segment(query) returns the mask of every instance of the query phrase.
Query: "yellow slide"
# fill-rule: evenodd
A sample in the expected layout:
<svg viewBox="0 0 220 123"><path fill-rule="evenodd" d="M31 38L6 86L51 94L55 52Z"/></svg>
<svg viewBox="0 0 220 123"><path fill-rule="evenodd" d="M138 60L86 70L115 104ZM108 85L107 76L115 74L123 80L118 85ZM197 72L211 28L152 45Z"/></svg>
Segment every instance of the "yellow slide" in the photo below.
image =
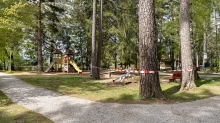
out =
<svg viewBox="0 0 220 123"><path fill-rule="evenodd" d="M80 69L76 64L74 61L70 60L70 64L74 67L76 71L80 74L82 73L82 69L81 71Z"/></svg>

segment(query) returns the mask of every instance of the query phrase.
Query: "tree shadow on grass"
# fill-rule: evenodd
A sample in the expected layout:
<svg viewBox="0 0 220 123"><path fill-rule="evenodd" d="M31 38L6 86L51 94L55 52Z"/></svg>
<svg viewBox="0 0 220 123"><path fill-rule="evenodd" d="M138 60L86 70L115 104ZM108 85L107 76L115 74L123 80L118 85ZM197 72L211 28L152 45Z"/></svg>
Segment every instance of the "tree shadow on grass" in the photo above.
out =
<svg viewBox="0 0 220 123"><path fill-rule="evenodd" d="M165 90L163 90L163 92L165 96L165 97L169 97L169 96L174 94L178 92L179 92L180 86L181 85L174 85L176 86L172 86L172 87Z"/></svg>
<svg viewBox="0 0 220 123"><path fill-rule="evenodd" d="M195 82L197 87L199 87L205 84L213 84L213 82L218 82L216 83L217 85L219 81L220 84L220 77L218 78L212 78L206 79L196 80Z"/></svg>
<svg viewBox="0 0 220 123"><path fill-rule="evenodd" d="M117 98L113 97L107 98L103 100L99 100L99 102L104 102L108 103L111 102L115 102L125 104L126 104L140 103L140 102L138 94L134 93L135 94L122 94Z"/></svg>
<svg viewBox="0 0 220 123"><path fill-rule="evenodd" d="M200 86L211 82L213 80L204 80L200 79L202 80L196 80L195 83L197 87L201 87Z"/></svg>
<svg viewBox="0 0 220 123"><path fill-rule="evenodd" d="M209 90L211 89L205 89L205 88L192 90L179 91L180 87L180 85L175 85L177 86L174 86L170 88L163 91L168 100L177 101L183 102L188 101L196 100L199 99L203 99L209 97L215 96L217 95L213 93ZM207 81L196 83L198 84L197 87L201 86L202 84L206 84L210 82L210 80L205 80Z"/></svg>
<svg viewBox="0 0 220 123"><path fill-rule="evenodd" d="M170 85L171 87L165 90L163 90L163 92L170 93L175 93L179 91L181 84L177 83L172 82L174 83L173 84L171 83L167 83L172 85Z"/></svg>
<svg viewBox="0 0 220 123"><path fill-rule="evenodd" d="M31 111L19 105L18 105L11 101L11 99L7 98L7 97L4 93L0 91L0 122L3 123L18 123L35 122L33 123L37 122L52 123L52 121L41 115L37 113Z"/></svg>
<svg viewBox="0 0 220 123"><path fill-rule="evenodd" d="M186 91L181 92L177 94L171 95L169 96L172 98L176 100L179 100L183 102L185 101L189 101L203 99L208 97L212 97L217 95L213 93L208 89L203 89L202 91L196 94L194 93L190 93Z"/></svg>

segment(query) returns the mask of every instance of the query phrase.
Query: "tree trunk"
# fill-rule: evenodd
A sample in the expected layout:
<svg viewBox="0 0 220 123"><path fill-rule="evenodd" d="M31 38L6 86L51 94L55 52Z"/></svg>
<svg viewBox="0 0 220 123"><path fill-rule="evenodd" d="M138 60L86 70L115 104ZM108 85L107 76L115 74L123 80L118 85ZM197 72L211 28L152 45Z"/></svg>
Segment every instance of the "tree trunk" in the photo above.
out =
<svg viewBox="0 0 220 123"><path fill-rule="evenodd" d="M55 43L54 39L53 41L52 39L50 42L50 63L54 62L53 61L53 54L52 54L55 49L54 45Z"/></svg>
<svg viewBox="0 0 220 123"><path fill-rule="evenodd" d="M41 0L38 0L38 11L39 11L38 15L39 13L38 18L38 39L37 37L38 41L38 71L39 73L43 72L43 63L42 52L42 48L41 33L41 19L42 21L41 12Z"/></svg>
<svg viewBox="0 0 220 123"><path fill-rule="evenodd" d="M206 48L207 44L206 40L207 36L206 38L206 32L204 32L204 37L203 41L204 39L203 44L203 54L204 52L203 57L203 71L206 72L205 63L207 60L207 58L205 58L205 54L207 54L207 46ZM204 28L206 28L205 25L204 23Z"/></svg>
<svg viewBox="0 0 220 123"><path fill-rule="evenodd" d="M216 13L217 15L217 11L215 8L215 23L216 23L215 27L216 33L215 34L216 40L215 38L216 44L216 50L217 48L216 53L216 73L218 73L219 66L218 63L219 59L218 61L219 54L219 50L217 49L219 49L218 38L218 29L217 18L218 20ZM213 67L213 69L214 69L214 68Z"/></svg>
<svg viewBox="0 0 220 123"><path fill-rule="evenodd" d="M138 69L138 55L137 53L137 57L135 61L135 68Z"/></svg>
<svg viewBox="0 0 220 123"><path fill-rule="evenodd" d="M213 62L213 52L211 47L210 60L210 71L212 74L214 70L213 65L214 65Z"/></svg>
<svg viewBox="0 0 220 123"><path fill-rule="evenodd" d="M200 77L197 71L198 71L198 67L196 67L196 69L194 71L194 80L199 80L200 78Z"/></svg>
<svg viewBox="0 0 220 123"><path fill-rule="evenodd" d="M11 47L9 51L9 53L8 57L9 61L8 70L11 71L15 71L14 60L14 58L13 54L12 49L14 49L14 47ZM5 48L5 51L8 55L8 52Z"/></svg>
<svg viewBox="0 0 220 123"><path fill-rule="evenodd" d="M99 69L101 65L101 61L102 47L102 26L103 12L103 0L100 0L100 14L99 29L99 39L98 44L97 59L97 67L99 67ZM99 73L100 75L100 69L97 70L97 76L99 80L100 78Z"/></svg>
<svg viewBox="0 0 220 123"><path fill-rule="evenodd" d="M180 91L184 89L188 89L195 88L196 86L194 80L194 72L190 70L193 70L192 54L192 50L190 40L190 0L181 0L180 5L180 32L181 50L181 54L182 70L182 81Z"/></svg>
<svg viewBox="0 0 220 123"><path fill-rule="evenodd" d="M174 65L175 67L174 62L175 62L174 55L174 50L173 46L172 46L170 54L171 62L171 69L174 70L175 69Z"/></svg>
<svg viewBox="0 0 220 123"><path fill-rule="evenodd" d="M14 58L13 52L12 51L10 58L11 56L11 71L15 71Z"/></svg>
<svg viewBox="0 0 220 123"><path fill-rule="evenodd" d="M93 0L93 14L92 29L92 57L91 59L92 63L92 67L91 65L92 69L92 77L95 79L99 79L97 64L97 60L96 49L96 9L97 5L96 0Z"/></svg>
<svg viewBox="0 0 220 123"><path fill-rule="evenodd" d="M114 57L114 61L115 59L114 65L115 63L115 70L117 67L117 54L115 52Z"/></svg>
<svg viewBox="0 0 220 123"><path fill-rule="evenodd" d="M157 55L158 57L157 50L157 35L155 17L155 13L154 0L140 0L139 3L139 38L140 42L139 46L140 58L140 70L146 70L153 71L158 70L159 63L158 60ZM164 98L164 95L162 94L162 90L160 86L158 71L154 73L146 74L141 74L140 77L140 88L139 93L140 97L144 99L150 97L160 98Z"/></svg>
<svg viewBox="0 0 220 123"><path fill-rule="evenodd" d="M6 63L4 58L3 63L3 71L7 70L6 69Z"/></svg>

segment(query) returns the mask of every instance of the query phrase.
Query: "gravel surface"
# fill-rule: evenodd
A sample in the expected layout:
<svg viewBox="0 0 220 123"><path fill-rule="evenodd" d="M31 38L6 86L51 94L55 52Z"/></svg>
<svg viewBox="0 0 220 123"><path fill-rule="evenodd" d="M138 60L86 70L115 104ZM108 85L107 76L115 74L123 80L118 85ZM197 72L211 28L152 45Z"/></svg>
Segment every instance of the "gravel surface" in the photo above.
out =
<svg viewBox="0 0 220 123"><path fill-rule="evenodd" d="M25 83L15 77L16 76L0 73L0 90L2 91L10 98L15 102L29 109L39 113L45 116L50 119L56 123L220 123L220 97L218 96L206 99L191 102L171 104L153 104L149 105L141 104L128 104L106 103L93 102L88 100L64 96L58 93L44 89L33 86Z"/></svg>

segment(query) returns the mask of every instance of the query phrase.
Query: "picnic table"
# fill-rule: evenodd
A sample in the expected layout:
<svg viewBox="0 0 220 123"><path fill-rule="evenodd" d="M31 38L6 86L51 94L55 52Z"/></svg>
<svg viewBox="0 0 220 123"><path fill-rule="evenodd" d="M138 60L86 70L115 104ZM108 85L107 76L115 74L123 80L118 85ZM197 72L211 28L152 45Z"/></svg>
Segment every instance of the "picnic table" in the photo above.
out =
<svg viewBox="0 0 220 123"><path fill-rule="evenodd" d="M182 76L182 72L173 72L171 77L167 78L167 80L168 78L170 82L173 81L173 82L177 80L175 79L180 79L181 82Z"/></svg>

